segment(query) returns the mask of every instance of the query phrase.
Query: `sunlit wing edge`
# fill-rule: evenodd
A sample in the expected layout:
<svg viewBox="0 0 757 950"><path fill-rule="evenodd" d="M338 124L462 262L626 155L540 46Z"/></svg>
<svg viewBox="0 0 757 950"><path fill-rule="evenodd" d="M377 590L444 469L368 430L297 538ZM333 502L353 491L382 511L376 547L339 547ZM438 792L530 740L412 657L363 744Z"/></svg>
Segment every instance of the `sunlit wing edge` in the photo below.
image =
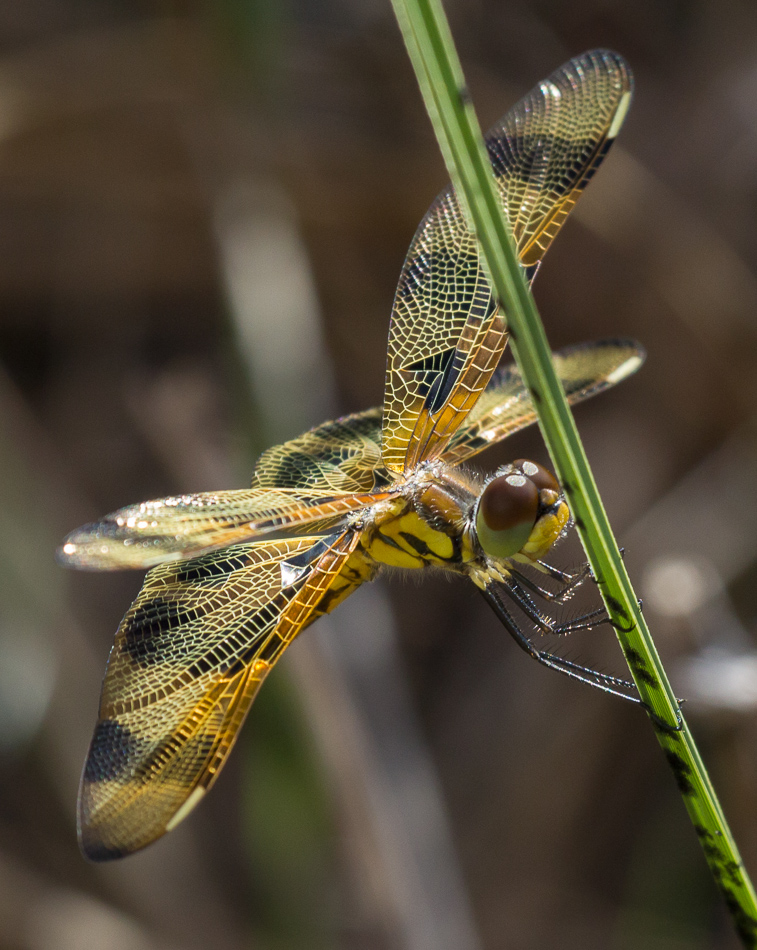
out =
<svg viewBox="0 0 757 950"><path fill-rule="evenodd" d="M89 570L141 569L198 556L221 548L318 522L328 522L381 501L390 496L391 492L337 494L325 496L298 490L265 490L262 494L289 496L290 504L247 510L244 505L254 493L248 490L230 491L162 499L126 507L106 516L98 522L80 527L69 535L57 552L58 560L66 566Z"/></svg>

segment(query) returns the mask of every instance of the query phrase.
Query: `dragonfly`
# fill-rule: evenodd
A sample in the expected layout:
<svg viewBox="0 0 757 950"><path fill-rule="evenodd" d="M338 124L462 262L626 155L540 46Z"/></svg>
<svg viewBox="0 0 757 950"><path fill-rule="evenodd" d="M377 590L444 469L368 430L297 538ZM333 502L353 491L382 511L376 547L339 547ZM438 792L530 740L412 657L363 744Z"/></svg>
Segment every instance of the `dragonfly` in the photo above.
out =
<svg viewBox="0 0 757 950"><path fill-rule="evenodd" d="M587 566L567 574L543 559L571 525L571 513L556 477L541 464L521 458L484 478L465 464L483 450L536 421L534 398L515 366L499 367L508 336L505 315L492 293L476 241L451 185L437 197L415 233L400 276L391 314L384 405L331 421L262 454L255 467L250 488L174 496L129 506L69 534L58 554L64 565L87 569L149 568L142 589L119 625L103 682L98 719L83 771L78 802L78 837L83 854L93 862L114 859L139 850L176 827L204 797L224 765L262 682L299 633L385 569L440 570L466 577L481 590L516 643L545 666L626 698L631 685L536 647L532 632L566 634L607 620L601 609L558 625L552 615L591 574ZM550 244L616 138L630 103L633 83L630 69L620 55L599 49L570 60L525 96L486 136L486 146L525 275L532 282ZM556 370L571 404L599 393L638 370L644 351L633 341L609 340L570 347L554 355Z"/></svg>

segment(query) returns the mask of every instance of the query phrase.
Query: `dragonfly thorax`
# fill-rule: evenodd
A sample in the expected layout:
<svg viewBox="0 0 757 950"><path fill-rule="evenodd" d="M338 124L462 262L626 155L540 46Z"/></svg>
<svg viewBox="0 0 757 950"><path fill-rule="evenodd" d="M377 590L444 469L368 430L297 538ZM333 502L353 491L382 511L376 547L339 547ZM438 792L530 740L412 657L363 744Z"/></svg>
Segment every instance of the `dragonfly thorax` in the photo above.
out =
<svg viewBox="0 0 757 950"><path fill-rule="evenodd" d="M362 549L373 561L387 566L414 569L432 566L475 575L490 564L514 558L532 562L543 557L567 526L570 516L555 477L540 465L526 460L519 460L497 472L481 486L458 469L436 462L424 466L408 477L401 493L374 506L368 522L363 525Z"/></svg>
<svg viewBox="0 0 757 950"><path fill-rule="evenodd" d="M455 571L465 571L464 565L477 557L467 529L480 489L479 485L451 466L435 462L425 464L407 477L400 493L373 507L368 518L363 524L361 547L371 560L383 565L413 569L439 567Z"/></svg>

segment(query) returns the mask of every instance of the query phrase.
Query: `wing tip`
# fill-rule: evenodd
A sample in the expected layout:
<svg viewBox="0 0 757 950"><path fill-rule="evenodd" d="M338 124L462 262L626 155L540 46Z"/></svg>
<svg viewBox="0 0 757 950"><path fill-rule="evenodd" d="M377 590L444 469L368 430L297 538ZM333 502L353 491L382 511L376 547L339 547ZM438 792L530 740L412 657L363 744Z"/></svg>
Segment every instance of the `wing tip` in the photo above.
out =
<svg viewBox="0 0 757 950"><path fill-rule="evenodd" d="M55 556L58 563L67 568L96 571L121 569L130 566L119 555L118 546L112 543L117 527L107 518L97 522L83 525L68 534L56 551Z"/></svg>
<svg viewBox="0 0 757 950"><path fill-rule="evenodd" d="M61 545L57 548L55 554L56 560L61 566L78 568L87 566L83 550L85 541L91 541L94 524L88 524L78 528L68 534Z"/></svg>
<svg viewBox="0 0 757 950"><path fill-rule="evenodd" d="M642 344L632 338L620 337L609 337L600 340L588 341L575 344L564 347L554 353L555 356L566 356L581 351L595 349L611 349L626 350L635 353L643 360L645 359L647 354L645 349Z"/></svg>
<svg viewBox="0 0 757 950"><path fill-rule="evenodd" d="M116 860L124 857L131 853L130 851L111 847L107 845L96 835L88 829L79 833L78 840L80 850L84 858L89 862L98 864Z"/></svg>
<svg viewBox="0 0 757 950"><path fill-rule="evenodd" d="M624 87L631 91L634 83L633 73L627 60L623 55L612 49L604 47L599 47L587 51L569 60L566 66L574 64L583 68L587 62L596 68L600 64L606 68L612 66L620 72Z"/></svg>
<svg viewBox="0 0 757 950"><path fill-rule="evenodd" d="M149 820L150 816L143 816L144 821L135 823L133 815L119 813L117 809L109 809L110 817L106 818L95 807L93 792L98 783L89 781L83 776L80 787L77 812L77 836L80 852L87 861L98 864L119 860L143 849L164 835L167 829L161 824Z"/></svg>
<svg viewBox="0 0 757 950"><path fill-rule="evenodd" d="M607 374L606 381L609 385L614 385L637 372L643 364L646 358L646 354L643 350L640 352L636 352L629 356L623 363Z"/></svg>
<svg viewBox="0 0 757 950"><path fill-rule="evenodd" d="M130 849L124 848L107 841L108 836L104 833L104 829L89 820L88 809L86 803L86 783L83 781L79 796L77 822L77 836L80 852L86 860L92 863L103 863L120 859L132 853Z"/></svg>
<svg viewBox="0 0 757 950"><path fill-rule="evenodd" d="M632 70L626 59L620 54L613 50L605 48L597 48L583 53L573 58L554 73L553 77L566 76L570 82L572 71L580 73L589 68L596 70L600 68L606 72L615 71L619 79L617 89L618 100L606 136L608 143L616 138L627 116L634 90L634 79Z"/></svg>
<svg viewBox="0 0 757 950"><path fill-rule="evenodd" d="M639 342L630 338L616 338L603 341L598 341L600 345L628 351L627 363L633 363L634 368L629 372L634 372L643 365L647 357L647 351Z"/></svg>

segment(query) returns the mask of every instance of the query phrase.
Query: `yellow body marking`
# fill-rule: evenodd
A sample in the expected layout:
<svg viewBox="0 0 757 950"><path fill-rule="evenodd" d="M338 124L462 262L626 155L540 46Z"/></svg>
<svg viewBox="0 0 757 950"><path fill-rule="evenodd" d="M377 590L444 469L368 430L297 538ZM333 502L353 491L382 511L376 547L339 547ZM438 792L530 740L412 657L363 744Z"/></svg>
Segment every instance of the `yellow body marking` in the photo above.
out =
<svg viewBox="0 0 757 950"><path fill-rule="evenodd" d="M526 545L522 548L520 553L533 560L539 559L545 555L567 525L570 519L570 513L566 503L562 502L558 507L556 512L543 515L537 522Z"/></svg>
<svg viewBox="0 0 757 950"><path fill-rule="evenodd" d="M394 567L413 569L421 569L429 565L449 567L460 563L461 543L461 526L464 516L459 504L444 487L437 484L429 484L417 496L419 509L406 503L400 507L396 505L386 508L386 513L376 519L363 542L364 548L369 557L379 563Z"/></svg>

